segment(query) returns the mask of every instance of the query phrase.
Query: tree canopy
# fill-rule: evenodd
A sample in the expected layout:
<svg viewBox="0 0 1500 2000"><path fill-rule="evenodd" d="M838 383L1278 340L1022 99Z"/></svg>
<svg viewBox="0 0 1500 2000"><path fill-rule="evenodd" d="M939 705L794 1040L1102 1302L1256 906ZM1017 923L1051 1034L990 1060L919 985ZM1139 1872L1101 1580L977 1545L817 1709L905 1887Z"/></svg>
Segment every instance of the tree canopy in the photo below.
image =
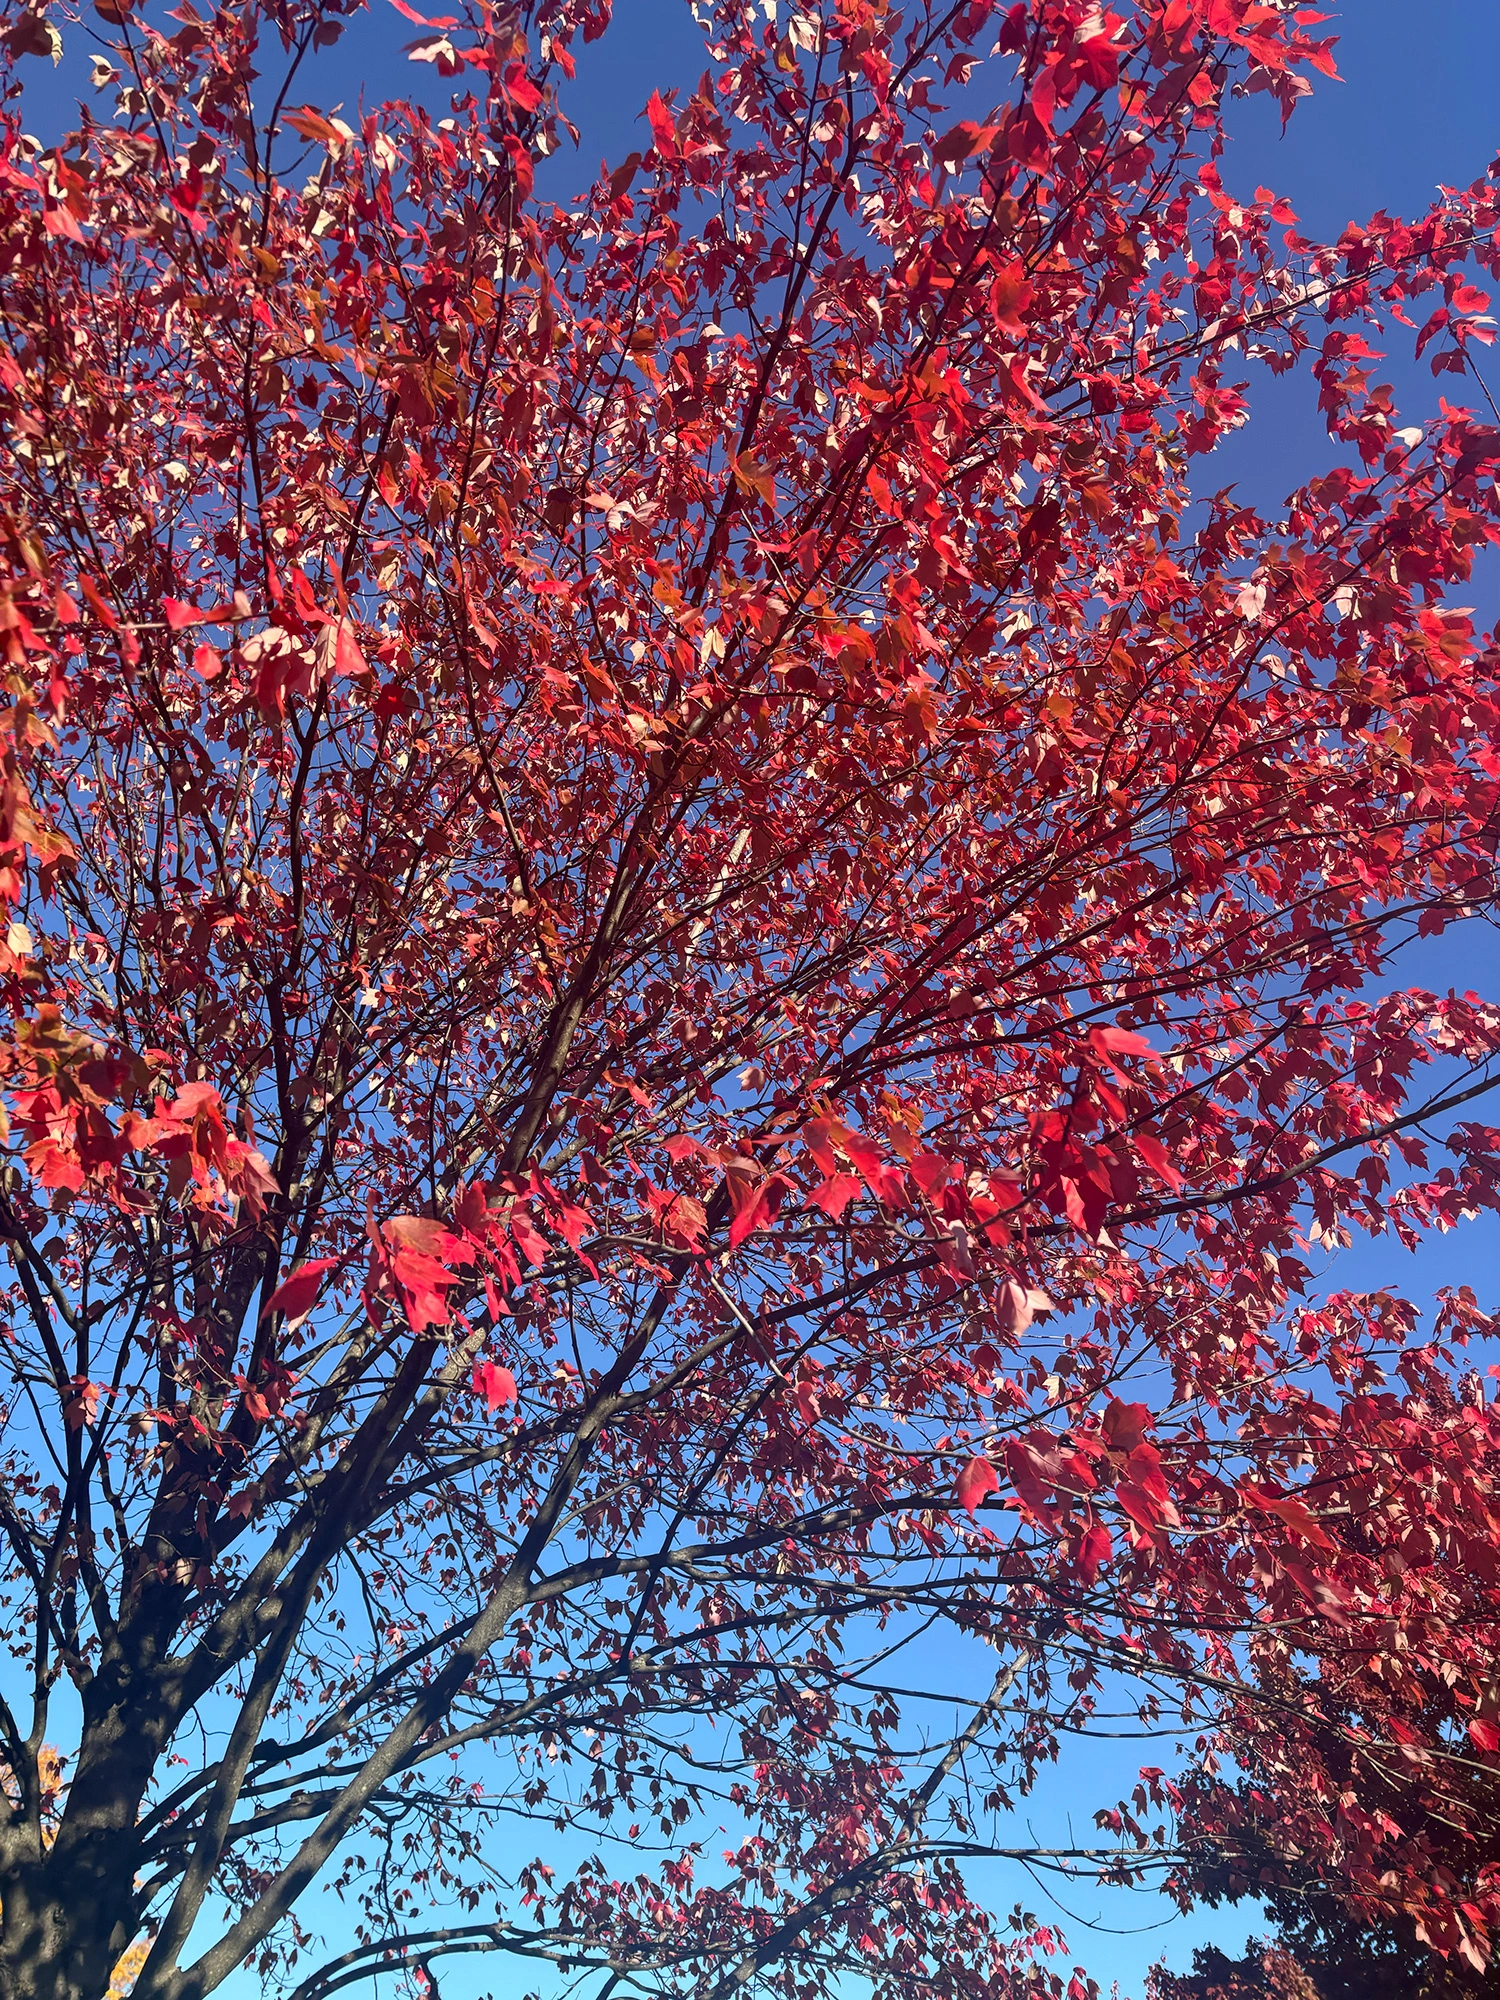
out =
<svg viewBox="0 0 1500 2000"><path fill-rule="evenodd" d="M453 113L306 103L355 0L247 0L206 12L97 0L97 96L56 146L25 136L17 76L84 32L56 7L10 13L0 137L0 632L11 704L0 719L5 1253L0 1991L19 2000L99 2000L126 1953L139 2000L201 2000L240 1967L310 2000L374 1979L430 1985L458 1954L491 1954L531 1991L705 1999L1089 1994L1047 1923L989 1907L987 1862L1135 1880L1251 1838L1219 1760L1298 1723L1309 1754L1279 1762L1273 1815L1360 1911L1396 1911L1439 1951L1486 1961L1500 1883L1430 1865L1428 1803L1461 1820L1500 1758L1493 1636L1500 1412L1461 1351L1492 1324L1461 1287L1433 1305L1321 1285L1318 1261L1365 1230L1412 1242L1497 1206L1500 1007L1402 983L1402 947L1495 911L1500 651L1453 599L1500 532L1500 441L1466 360L1485 341L1500 175L1314 245L1273 190L1234 188L1223 119L1237 92L1293 105L1332 58L1313 15L1257 0L704 2L703 80L644 106L639 149L566 199L569 86L609 0L536 0L411 20L414 56L453 82ZM1020 1808L1065 1733L1114 1728L1124 1722L1197 1742L1192 1780L1154 1768L1067 1851L1039 1848ZM1265 377L1315 379L1328 463L1268 519L1206 475ZM1426 352L1436 408L1400 413L1378 365L1388 336Z"/></svg>

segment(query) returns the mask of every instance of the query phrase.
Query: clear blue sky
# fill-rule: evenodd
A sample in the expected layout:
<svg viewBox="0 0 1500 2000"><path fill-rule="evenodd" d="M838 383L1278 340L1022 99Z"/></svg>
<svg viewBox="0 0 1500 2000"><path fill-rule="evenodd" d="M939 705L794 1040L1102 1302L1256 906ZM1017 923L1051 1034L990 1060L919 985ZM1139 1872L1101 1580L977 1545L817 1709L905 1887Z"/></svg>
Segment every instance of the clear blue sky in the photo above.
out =
<svg viewBox="0 0 1500 2000"><path fill-rule="evenodd" d="M1342 83L1321 80L1284 135L1268 98L1237 106L1226 176L1232 186L1270 185L1291 199L1307 236L1326 236L1380 208L1398 214L1425 208L1438 183L1463 184L1476 177L1500 147L1500 6L1493 0L1359 0L1334 18ZM684 0L617 0L616 25L584 58L567 108L582 132L581 173L563 156L549 169L550 192L566 197L604 157L616 161L641 142L640 112L652 89L694 82L703 67L701 38ZM1253 1924L1242 1911L1177 1918L1154 1896L1078 1892L1053 1911L1068 1932L1072 1953L1108 1989L1139 2000L1147 1966L1163 1954L1174 1967L1186 1967L1193 1944L1210 1938L1236 1950ZM1259 385L1250 425L1209 461L1212 486L1238 481L1246 497L1271 507L1307 473L1334 460L1306 381ZM325 109L410 94L436 106L446 91L429 67L406 65L400 45L413 31L383 0L373 0L301 92ZM1500 1229L1486 1222L1436 1241L1414 1258L1387 1242L1355 1247L1330 1267L1329 1283L1391 1286L1423 1299L1438 1285L1470 1282L1490 1308L1500 1306ZM1148 1746L1076 1744L1031 1803L1029 1820L1042 1841L1087 1831L1093 1806L1127 1791L1139 1761L1171 1762L1171 1742ZM1406 969L1413 983L1500 993L1500 945L1495 932L1472 925L1421 947ZM30 128L49 140L62 128L80 69L74 40L62 70L33 65L26 110ZM1435 408L1439 388L1426 369L1403 361L1393 342L1388 370L1410 421ZM1037 1884L996 1870L993 1895L1002 1908L1020 1897L1041 1915L1050 1908ZM1470 593L1486 625L1500 615L1500 582L1493 566ZM1478 401L1477 392L1449 375L1441 385L1451 401ZM1490 349L1490 386L1500 402L1500 351ZM460 1994L471 1984L457 1969L444 1977L445 1992Z"/></svg>

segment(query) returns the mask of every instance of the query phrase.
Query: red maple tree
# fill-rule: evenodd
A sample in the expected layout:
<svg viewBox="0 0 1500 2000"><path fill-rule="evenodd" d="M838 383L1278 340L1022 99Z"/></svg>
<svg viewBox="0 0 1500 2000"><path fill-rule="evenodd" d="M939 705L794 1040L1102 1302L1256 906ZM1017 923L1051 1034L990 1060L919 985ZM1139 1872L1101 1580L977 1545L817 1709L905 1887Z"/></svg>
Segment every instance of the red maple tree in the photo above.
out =
<svg viewBox="0 0 1500 2000"><path fill-rule="evenodd" d="M3 1349L7 1815L0 1829L0 1992L30 2000L97 2000L128 1948L144 2000L198 2000L245 1963L308 2000L469 1952L657 1995L1061 1992L1051 1932L992 1912L964 1868L988 1855L1127 1876L1176 1851L1142 1796L1085 1849L1039 1852L1012 1812L1040 1767L1129 1680L1140 1712L1208 1731L1275 1704L1265 1634L1369 1652L1420 1632L1476 1759L1495 1754L1485 1635L1389 1539L1492 1546L1500 1510L1466 1505L1455 1465L1488 1465L1500 1416L1432 1396L1484 1320L1471 1297L1444 1298L1432 1337L1389 1295L1313 1297L1308 1245L1445 1228L1498 1201L1500 1138L1471 1108L1497 1078L1500 1011L1477 995L1390 990L1397 947L1494 907L1498 653L1446 597L1500 533L1500 432L1453 399L1403 425L1377 367L1382 331L1412 326L1454 399L1485 319L1500 177L1314 246L1272 192L1226 184L1222 114L1236 91L1293 102L1332 59L1311 15L1253 0L709 3L702 83L646 105L640 149L565 201L568 84L608 0L534 0L424 21L411 50L463 92L447 120L395 105L347 121L300 102L353 0L263 0L158 18L103 0L98 107L51 149L23 136L13 83L0 135L4 790L7 1339ZM1263 369L1315 374L1333 461L1268 521L1200 474ZM1429 1881L1395 1817L1369 1831L1365 1886L1483 1957L1500 1896ZM11 64L69 49L80 29L44 6L7 20ZM1421 1799L1397 1690L1364 1721ZM1333 1773L1359 1807L1360 1766L1328 1756L1295 1774L1309 1815ZM321 1957L307 1892L333 1882L349 1915Z"/></svg>
<svg viewBox="0 0 1500 2000"><path fill-rule="evenodd" d="M1434 1949L1453 1963L1429 1971L1439 1993L1492 1991L1499 1969L1490 1961L1487 1935L1500 1882L1500 1485L1499 1436L1476 1373L1456 1385L1424 1354L1401 1361L1402 1393L1367 1391L1336 1412L1309 1398L1288 1406L1282 1426L1281 1471L1312 1461L1298 1494L1305 1540L1331 1560L1362 1617L1283 1615L1249 1637L1244 1650L1251 1685L1227 1692L1222 1721L1234 1765L1222 1771L1211 1756L1186 1787L1178 1826L1185 1856L1175 1886L1181 1900L1266 1899L1287 1941L1330 1999L1388 1991L1395 1971L1410 1973Z"/></svg>

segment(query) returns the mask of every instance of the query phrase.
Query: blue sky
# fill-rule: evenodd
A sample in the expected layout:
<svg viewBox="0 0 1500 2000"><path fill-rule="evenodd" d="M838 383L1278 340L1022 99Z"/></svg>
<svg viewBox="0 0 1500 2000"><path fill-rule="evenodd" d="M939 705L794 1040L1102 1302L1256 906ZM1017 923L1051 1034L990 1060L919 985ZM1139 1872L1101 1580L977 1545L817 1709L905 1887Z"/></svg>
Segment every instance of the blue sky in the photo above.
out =
<svg viewBox="0 0 1500 2000"><path fill-rule="evenodd" d="M1283 137L1274 107L1264 98L1236 107L1226 178L1231 186L1269 185L1290 198L1308 236L1326 236L1382 207L1396 214L1425 208L1439 183L1462 184L1477 176L1500 146L1500 5L1484 0L1360 0L1333 18L1342 83L1320 80ZM694 82L703 67L701 39L684 0L618 0L615 28L584 56L567 106L583 137L577 177L562 158L550 169L551 191L566 196L605 158L616 161L641 142L640 112L651 91ZM1218 1911L1179 1919L1154 1896L1075 1892L1053 1909L1039 1886L997 1868L992 1893L1002 1909L1017 1899L1064 1924L1073 1953L1102 1983L1138 2000L1153 1958L1185 1968L1194 1943L1209 1939L1237 1949L1254 1914ZM1270 508L1297 481L1336 457L1319 425L1309 382L1258 383L1251 422L1210 461L1208 485L1238 483L1244 496ZM1488 1221L1433 1241L1412 1257L1388 1239L1356 1246L1327 1267L1325 1283L1362 1286L1389 1285L1421 1300L1442 1284L1470 1283L1489 1307L1500 1306L1500 1228ZM326 109L406 94L437 104L446 90L429 68L406 65L400 47L413 30L383 0L373 0L301 93ZM1074 1743L1031 1803L1029 1821L1041 1841L1087 1835L1093 1807L1128 1790L1139 1761L1171 1763L1171 1741L1149 1745ZM1412 983L1500 992L1500 942L1495 931L1471 924L1412 952L1404 970ZM25 120L44 140L57 136L82 70L79 30L73 30L64 67L31 66ZM1388 372L1410 421L1435 408L1440 388L1425 368L1401 359L1393 345ZM1500 614L1500 582L1493 563L1471 593L1486 626ZM454 1972L444 1979L445 1993L460 1994L491 1981ZM1446 376L1441 387L1451 400L1478 402L1477 391ZM1500 402L1499 347L1486 372Z"/></svg>

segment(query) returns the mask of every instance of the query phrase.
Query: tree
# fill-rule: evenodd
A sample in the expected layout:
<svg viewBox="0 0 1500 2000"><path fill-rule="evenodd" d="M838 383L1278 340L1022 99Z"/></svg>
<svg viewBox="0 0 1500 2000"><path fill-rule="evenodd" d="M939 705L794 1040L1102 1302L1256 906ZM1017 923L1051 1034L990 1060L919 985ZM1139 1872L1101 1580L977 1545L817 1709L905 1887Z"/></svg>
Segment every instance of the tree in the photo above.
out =
<svg viewBox="0 0 1500 2000"><path fill-rule="evenodd" d="M1153 1967L1149 1980L1150 2000L1325 2000L1321 1990L1302 1964L1285 1952L1252 1939L1242 1960L1232 1961L1221 1950L1211 1946L1194 1949L1194 1973L1182 1977Z"/></svg>
<svg viewBox="0 0 1500 2000"><path fill-rule="evenodd" d="M1225 186L1222 108L1235 91L1294 101L1332 58L1307 16L1245 0L810 7L786 20L733 0L707 7L704 81L645 107L640 151L556 200L576 49L606 30L608 0L544 0L417 21L412 53L465 91L447 121L395 105L346 121L298 100L345 23L342 0L268 0L159 20L105 0L100 114L45 150L7 112L2 166L5 788L8 1343L4 1351L8 1817L0 1834L0 1992L30 2000L96 2000L131 1947L141 2000L198 2000L245 1963L308 2000L484 1951L611 1993L1061 1992L1048 1929L993 1913L963 1871L991 1856L1132 1878L1175 1850L1148 1810L1176 1796L1158 1770L1088 1849L1041 1853L1006 1818L1059 1741L1115 1703L1205 1729L1265 1690L1244 1645L1269 1620L1379 1631L1390 1579L1320 1527L1306 1469L1389 1397L1431 1453L1447 1435L1415 1399L1486 1322L1473 1298L1445 1297L1432 1334L1393 1296L1309 1297L1308 1244L1447 1227L1496 1202L1500 1139L1474 1112L1495 1079L1500 1013L1478 995L1400 990L1398 948L1494 908L1498 654L1447 596L1500 533L1500 433L1454 402L1404 427L1374 367L1379 325L1415 323L1455 397L1485 318L1500 179L1311 246L1273 193ZM1312 371L1336 457L1274 520L1189 482L1267 369ZM12 65L73 46L67 22L30 10L5 30ZM309 1892L332 1882L349 1917L320 1952ZM1452 1919L1482 1956L1494 1910L1483 1896Z"/></svg>
<svg viewBox="0 0 1500 2000"><path fill-rule="evenodd" d="M1192 1973L1182 1975L1153 1967L1148 1977L1148 2000L1381 2000L1399 1987L1419 2000L1485 2000L1497 1990L1493 1964L1482 1974L1454 1959L1428 1954L1392 1929L1375 1932L1348 1920L1313 1927L1318 1934L1294 1953L1284 1934L1274 1943L1251 1939L1242 1958L1234 1960L1213 1946L1195 1948Z"/></svg>
<svg viewBox="0 0 1500 2000"><path fill-rule="evenodd" d="M1218 1903L1263 1898L1283 1944L1315 1980L1319 2000L1361 2000L1389 1989L1396 1968L1425 1994L1493 1993L1500 1974L1462 1922L1467 1909L1490 1910L1500 1872L1500 1731L1497 1727L1497 1459L1477 1376L1456 1387L1435 1372L1408 1401L1378 1395L1321 1450L1303 1494L1344 1579L1383 1604L1385 1623L1375 1630L1346 1620L1284 1619L1251 1638L1246 1650L1254 1694L1226 1705L1223 1737L1235 1760L1232 1780L1208 1765L1187 1786L1178 1829L1187 1859L1175 1886L1181 1898Z"/></svg>
<svg viewBox="0 0 1500 2000"><path fill-rule="evenodd" d="M1494 1962L1481 1972L1450 1955L1446 1958L1422 1949L1406 1928L1395 1924L1373 1929L1350 1919L1308 1920L1279 1930L1276 1942L1251 1939L1242 1958L1232 1960L1215 1946L1195 1948L1192 1972L1182 1976L1154 1966L1148 1976L1148 2000L1381 2000L1399 1987L1418 2000L1489 2000L1498 1988Z"/></svg>

